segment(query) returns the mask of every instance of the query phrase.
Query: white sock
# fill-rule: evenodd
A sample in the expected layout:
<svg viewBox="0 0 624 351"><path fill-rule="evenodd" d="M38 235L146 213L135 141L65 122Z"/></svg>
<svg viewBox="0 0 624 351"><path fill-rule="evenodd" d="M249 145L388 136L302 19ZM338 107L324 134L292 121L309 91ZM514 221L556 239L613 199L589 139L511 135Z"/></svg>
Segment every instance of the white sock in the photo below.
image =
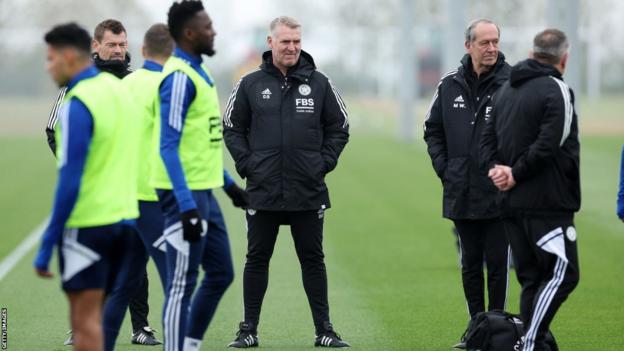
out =
<svg viewBox="0 0 624 351"><path fill-rule="evenodd" d="M184 341L183 350L184 351L199 351L201 346L202 341L201 340L188 337L185 337Z"/></svg>

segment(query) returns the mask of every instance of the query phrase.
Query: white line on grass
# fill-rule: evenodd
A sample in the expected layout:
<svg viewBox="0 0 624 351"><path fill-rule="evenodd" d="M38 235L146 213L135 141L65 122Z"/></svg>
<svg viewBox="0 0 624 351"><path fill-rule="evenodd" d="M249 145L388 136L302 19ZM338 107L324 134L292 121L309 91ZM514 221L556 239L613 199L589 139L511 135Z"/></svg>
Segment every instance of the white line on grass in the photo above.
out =
<svg viewBox="0 0 624 351"><path fill-rule="evenodd" d="M0 282L15 266L38 242L44 231L48 221L47 217L43 222L36 227L9 255L4 259L0 263Z"/></svg>

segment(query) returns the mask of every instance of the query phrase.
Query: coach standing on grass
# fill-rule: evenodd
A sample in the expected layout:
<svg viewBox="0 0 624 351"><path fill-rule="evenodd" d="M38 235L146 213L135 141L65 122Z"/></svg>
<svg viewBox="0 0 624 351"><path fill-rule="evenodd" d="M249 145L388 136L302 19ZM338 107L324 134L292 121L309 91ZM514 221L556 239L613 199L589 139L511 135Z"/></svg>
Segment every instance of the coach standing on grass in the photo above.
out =
<svg viewBox="0 0 624 351"><path fill-rule="evenodd" d="M128 97L120 80L95 68L89 57L90 36L84 29L73 23L55 27L44 36L48 47L48 71L56 83L68 87L60 112L60 126L57 130L59 175L52 214L34 263L37 274L42 277L50 277L49 264L54 246L59 245L59 257L62 286L70 303L70 319L75 338L74 350L103 350L102 312L105 293L114 283L129 254L128 227L121 222L138 217L138 205L136 201L136 185L138 149L138 127L130 117L132 101Z"/></svg>
<svg viewBox="0 0 624 351"><path fill-rule="evenodd" d="M495 23L486 19L479 19L470 23L465 33L465 47L467 52L462 59L459 68L448 73L441 79L426 117L424 136L435 172L442 181L444 190L443 216L453 220L459 235L463 286L470 316L485 311L484 294L483 262L484 258L487 266L488 310L505 309L508 277L508 244L496 204L497 189L478 168L478 151L480 136L486 121L490 118L492 107L492 97L501 85L508 79L510 68L499 48L500 31ZM462 347L463 341L456 347Z"/></svg>
<svg viewBox="0 0 624 351"><path fill-rule="evenodd" d="M579 272L574 215L580 208L579 144L577 118L574 108L574 96L571 89L562 80L568 58L568 41L564 33L556 29L547 29L535 35L532 58L519 63L512 68L510 80L501 87L495 101L493 114L484 131L481 144L481 161L495 184L503 193L502 203L512 216L504 221L511 245L518 279L522 287L520 310L525 326L525 338L524 351L542 351L551 349L545 342L545 336L558 309L579 282Z"/></svg>
<svg viewBox="0 0 624 351"><path fill-rule="evenodd" d="M290 225L302 270L304 287L310 304L317 335L314 345L326 347L348 347L334 331L329 316L326 269L322 244L324 213L330 206L325 176L335 168L340 154L348 141L348 122L346 108L339 94L328 77L318 71L311 56L301 49L301 26L294 18L280 17L271 22L268 43L271 50L264 53L260 69L243 77L234 88L224 115L224 138L240 175L247 180L250 206L247 212L248 234L248 250L243 279L244 315L237 338L228 346L239 348L258 346L257 330L262 302L268 285L268 269L280 225Z"/></svg>

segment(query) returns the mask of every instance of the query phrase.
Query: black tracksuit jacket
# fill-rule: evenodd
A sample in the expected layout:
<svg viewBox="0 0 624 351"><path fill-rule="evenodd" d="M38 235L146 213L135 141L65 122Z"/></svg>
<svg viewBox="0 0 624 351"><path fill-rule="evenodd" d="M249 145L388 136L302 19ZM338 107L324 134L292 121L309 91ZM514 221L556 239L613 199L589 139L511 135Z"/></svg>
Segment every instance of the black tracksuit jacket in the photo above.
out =
<svg viewBox="0 0 624 351"><path fill-rule="evenodd" d="M574 107L574 93L563 81L560 73L551 65L546 65L532 59L528 59L519 63L512 68L510 80L501 87L495 99L493 114L486 126L481 142L481 163L484 171L496 164L510 165L517 185L509 191L502 193L503 208L508 209L511 214L530 214L536 216L549 216L570 215L579 210L581 201L579 162L579 146L577 117Z"/></svg>
<svg viewBox="0 0 624 351"><path fill-rule="evenodd" d="M452 220L469 219L486 219L499 217L499 212L496 204L497 190L487 176L479 168L479 141L485 122L491 116L492 98L501 85L508 79L510 67L505 61L504 54L500 53L497 62L493 68L478 79L474 73L470 57L466 54L461 61L462 65L457 70L453 70L443 76L436 91L424 124L424 136L435 172L442 181L444 190L443 199L443 216Z"/></svg>
<svg viewBox="0 0 624 351"><path fill-rule="evenodd" d="M235 162L236 169L240 176L246 179L251 209L278 211L300 211L327 208L331 205L324 176L335 168L339 157L349 138L349 127L346 107L339 94L327 76L317 71L312 57L302 50L297 64L289 69L285 77L273 64L271 51L264 53L260 69L243 77L234 88L227 104L223 119L225 143Z"/></svg>

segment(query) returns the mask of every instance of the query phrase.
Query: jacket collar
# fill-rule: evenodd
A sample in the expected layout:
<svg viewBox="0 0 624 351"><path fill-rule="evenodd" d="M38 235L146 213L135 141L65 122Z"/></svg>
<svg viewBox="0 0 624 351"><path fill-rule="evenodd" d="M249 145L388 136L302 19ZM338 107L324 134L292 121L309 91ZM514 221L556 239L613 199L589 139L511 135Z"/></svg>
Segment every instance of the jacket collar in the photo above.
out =
<svg viewBox="0 0 624 351"><path fill-rule="evenodd" d="M125 60L105 60L101 59L98 53L92 53L92 59L96 67L101 71L107 72L112 74L121 79L127 75L131 73L131 71L129 67L131 59L129 53L126 53Z"/></svg>
<svg viewBox="0 0 624 351"><path fill-rule="evenodd" d="M191 66L196 67L201 65L202 63L202 57L189 53L178 47L177 46L174 50L174 56L179 58L189 63Z"/></svg>
<svg viewBox="0 0 624 351"><path fill-rule="evenodd" d="M481 81L488 80L494 77L498 80L502 79L506 80L508 76L508 72L506 72L509 67L505 60L505 55L499 51L497 61L489 72L485 73L480 79ZM476 80L476 75L474 72L470 55L466 54L462 57L460 66L458 69L458 73L462 75L467 81L472 80ZM472 79L468 78L472 76Z"/></svg>
<svg viewBox="0 0 624 351"><path fill-rule="evenodd" d="M312 56L303 50L301 50L299 61L293 67L289 68L286 76L295 78L299 80L304 81L310 77L316 69L316 66L312 57ZM263 60L260 66L261 70L278 77L281 79L283 76L281 72L273 63L271 50L264 52L262 56Z"/></svg>

